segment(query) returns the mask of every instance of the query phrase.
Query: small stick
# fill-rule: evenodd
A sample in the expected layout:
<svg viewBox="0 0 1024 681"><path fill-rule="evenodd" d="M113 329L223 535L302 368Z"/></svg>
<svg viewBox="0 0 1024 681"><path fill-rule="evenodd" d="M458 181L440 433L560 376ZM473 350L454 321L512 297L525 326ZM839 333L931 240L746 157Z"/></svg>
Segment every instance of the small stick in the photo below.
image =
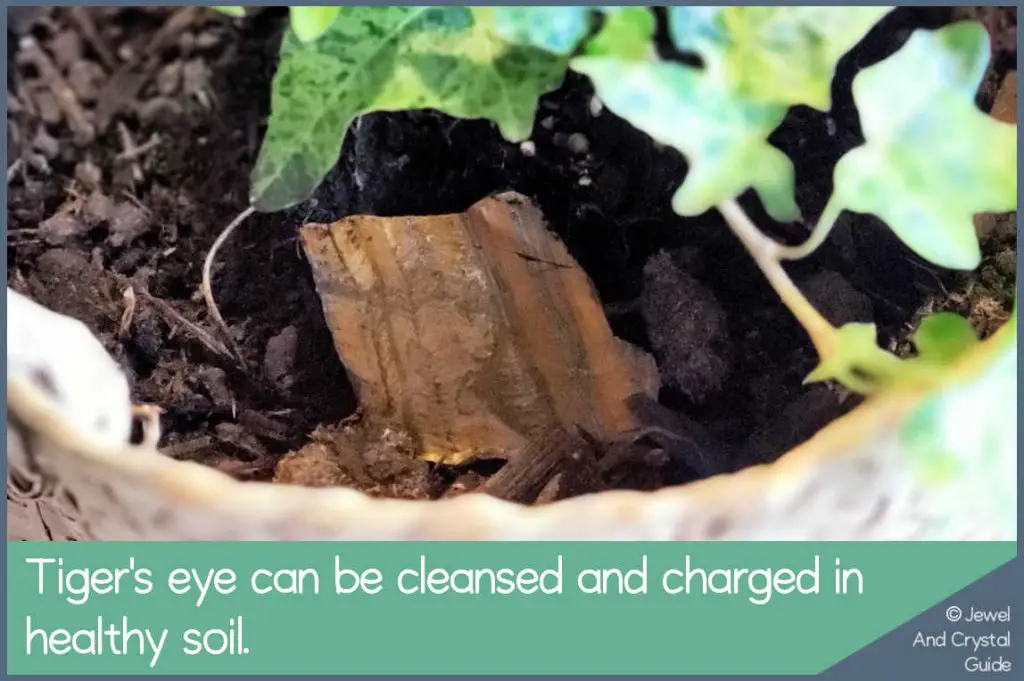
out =
<svg viewBox="0 0 1024 681"><path fill-rule="evenodd" d="M158 133L153 133L150 138L144 143L129 150L123 151L114 157L116 161L129 161L134 160L144 155L158 146L162 141Z"/></svg>
<svg viewBox="0 0 1024 681"><path fill-rule="evenodd" d="M123 296L125 303L125 308L122 314L117 335L120 340L125 338L133 320L137 304L137 299L133 287L129 285L123 292Z"/></svg>
<svg viewBox="0 0 1024 681"><path fill-rule="evenodd" d="M152 304L157 311L169 321L185 328L193 334L203 345L216 354L229 359L235 359L231 351L210 334L194 323L190 321L167 302L153 296L146 291L142 290L137 294Z"/></svg>
<svg viewBox="0 0 1024 681"><path fill-rule="evenodd" d="M112 71L117 68L118 62L99 33L89 14L89 8L79 6L70 8L70 17L83 35L89 42L108 71Z"/></svg>
<svg viewBox="0 0 1024 681"><path fill-rule="evenodd" d="M78 145L86 145L95 139L96 131L79 102L73 90L63 77L60 71L34 38L26 35L20 42L20 48L25 58L35 65L63 112Z"/></svg>
<svg viewBox="0 0 1024 681"><path fill-rule="evenodd" d="M233 350L236 357L245 372L248 373L248 368L243 355L231 335L229 328L220 313L215 301L212 289L211 274L214 261L217 252L234 230L251 215L255 212L255 207L250 205L229 223L214 242L204 261L202 275L201 290L211 316L218 325L227 342Z"/></svg>
<svg viewBox="0 0 1024 681"><path fill-rule="evenodd" d="M492 476L476 490L503 499L527 504L532 503L561 467L566 459L574 458L574 454L588 446L585 441L563 430L559 430L552 434L539 438L526 449L509 460L504 467Z"/></svg>
<svg viewBox="0 0 1024 681"><path fill-rule="evenodd" d="M117 128L123 150L116 158L123 160L127 158L131 163L133 180L137 183L144 182L144 177L141 168L135 159L138 148L127 127L122 121L118 121Z"/></svg>
<svg viewBox="0 0 1024 681"><path fill-rule="evenodd" d="M8 167L7 172L7 181L8 185L12 181L19 171L23 169L24 165L24 161L23 158L19 157Z"/></svg>

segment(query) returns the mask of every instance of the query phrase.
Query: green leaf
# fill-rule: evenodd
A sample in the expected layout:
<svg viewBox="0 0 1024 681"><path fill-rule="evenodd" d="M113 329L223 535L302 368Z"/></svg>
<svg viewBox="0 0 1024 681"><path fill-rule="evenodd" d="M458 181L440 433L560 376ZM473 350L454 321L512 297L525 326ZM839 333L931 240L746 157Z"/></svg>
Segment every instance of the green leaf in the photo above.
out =
<svg viewBox="0 0 1024 681"><path fill-rule="evenodd" d="M534 47L558 54L567 55L572 53L589 31L590 8L583 6L545 7L520 6L522 7L495 7L494 23L497 34L506 41L513 44Z"/></svg>
<svg viewBox="0 0 1024 681"><path fill-rule="evenodd" d="M780 221L794 220L800 216L794 200L794 172L792 164L782 152L767 143L766 138L783 120L787 110L784 105L754 103L740 96L711 73L680 64L655 59L639 62L627 61L614 57L585 56L572 59L573 69L590 77L602 102L612 111L660 142L680 150L687 158L690 168L682 186L673 199L673 208L683 216L698 215L753 186L771 216Z"/></svg>
<svg viewBox="0 0 1024 681"><path fill-rule="evenodd" d="M941 382L949 367L980 343L973 327L969 321L953 313L942 312L928 316L921 323L912 338L918 355L904 360L878 347L874 324L855 323L847 324L837 330L835 350L806 378L807 382L835 379L851 390L866 394L898 385L914 383L919 386L928 386Z"/></svg>
<svg viewBox="0 0 1024 681"><path fill-rule="evenodd" d="M656 26L655 16L646 7L590 7L584 6L528 7L500 7L495 10L496 30L502 38L513 44L537 47L556 54L569 55L576 51L578 45L590 32L592 11L604 14L604 19L600 32L587 42L585 53L597 56L616 56L628 60L645 59L653 54L652 40Z"/></svg>
<svg viewBox="0 0 1024 681"><path fill-rule="evenodd" d="M955 360L979 342L975 329L967 319L953 313L944 312L927 316L921 323L913 338L919 359L932 363L947 364Z"/></svg>
<svg viewBox="0 0 1024 681"><path fill-rule="evenodd" d="M289 10L291 27L300 41L308 43L316 40L322 36L337 18L342 8L338 6L291 6Z"/></svg>
<svg viewBox="0 0 1024 681"><path fill-rule="evenodd" d="M837 329L835 350L830 356L823 358L818 367L806 378L805 382L836 380L848 388L857 392L867 394L889 385L903 373L903 362L896 356L880 348L877 343L877 332L874 324L862 323L848 323Z"/></svg>
<svg viewBox="0 0 1024 681"><path fill-rule="evenodd" d="M336 162L343 137L354 118L366 112L432 108L462 118L489 118L495 121L506 138L516 142L530 135L539 96L561 83L568 59L533 47L510 45L495 31L493 8L440 7L368 7L347 6L342 20L335 21L320 39L307 44L290 34L283 41L280 61L273 85L269 126L251 180L251 199L258 210L274 212L306 199Z"/></svg>
<svg viewBox="0 0 1024 681"><path fill-rule="evenodd" d="M895 435L914 471L927 482L945 485L948 498L963 499L986 510L988 518L995 525L1002 525L1015 537L1017 512L1017 469L1018 453L1017 430L1017 351L1015 325L975 348L980 357L972 359L973 368L968 372L959 372L941 384L904 418Z"/></svg>
<svg viewBox="0 0 1024 681"><path fill-rule="evenodd" d="M670 35L679 50L695 53L702 58L707 68L717 73L741 95L754 101L782 103L789 105L804 104L825 111L831 107L831 83L838 60L859 42L873 25L891 11L891 7L684 7L669 8Z"/></svg>
<svg viewBox="0 0 1024 681"><path fill-rule="evenodd" d="M647 59L653 56L653 48L652 41L656 26L655 16L647 7L605 8L605 19L601 30L588 42L585 50L586 54L596 56L611 56L630 61Z"/></svg>
<svg viewBox="0 0 1024 681"><path fill-rule="evenodd" d="M835 170L832 203L835 208L873 214L884 220L906 244L924 258L942 267L973 270L980 262L980 250L972 217L977 213L1016 210L1017 164L1017 126L1003 123L979 111L973 99L985 71L990 51L987 31L977 22L960 22L936 31L915 31L904 46L888 59L859 73L852 86L866 142L841 158Z"/></svg>
<svg viewBox="0 0 1024 681"><path fill-rule="evenodd" d="M238 18L245 17L245 8L241 6L212 6L211 9L226 15Z"/></svg>

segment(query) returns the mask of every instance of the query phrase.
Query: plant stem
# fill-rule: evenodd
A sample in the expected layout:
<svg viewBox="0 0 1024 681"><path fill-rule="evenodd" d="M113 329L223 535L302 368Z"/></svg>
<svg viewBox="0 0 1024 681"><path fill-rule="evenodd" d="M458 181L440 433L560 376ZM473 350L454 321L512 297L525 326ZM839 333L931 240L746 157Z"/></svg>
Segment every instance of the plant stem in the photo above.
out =
<svg viewBox="0 0 1024 681"><path fill-rule="evenodd" d="M839 216L841 209L837 208L831 200L826 206L812 232L809 238L802 244L798 246L778 246L778 256L780 260L798 260L808 256L812 253L825 241Z"/></svg>
<svg viewBox="0 0 1024 681"><path fill-rule="evenodd" d="M220 313L212 289L212 268L217 252L234 230L251 215L255 212L255 207L250 205L233 219L215 240L204 261L202 272L201 291L207 305L209 313L224 336L228 346L232 351L244 372L248 374L248 367L243 354L231 335L230 330Z"/></svg>
<svg viewBox="0 0 1024 681"><path fill-rule="evenodd" d="M744 245L783 302L807 332L820 358L825 359L834 353L836 346L836 330L814 307L792 281L781 264L786 249L762 233L751 221L739 205L733 199L719 204L718 209L734 233Z"/></svg>

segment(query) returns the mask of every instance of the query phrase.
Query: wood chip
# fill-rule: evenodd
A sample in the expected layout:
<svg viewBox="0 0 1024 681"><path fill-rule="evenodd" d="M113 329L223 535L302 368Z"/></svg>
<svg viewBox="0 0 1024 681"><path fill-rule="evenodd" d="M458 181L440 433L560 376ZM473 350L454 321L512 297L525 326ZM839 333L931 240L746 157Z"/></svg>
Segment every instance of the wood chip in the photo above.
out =
<svg viewBox="0 0 1024 681"><path fill-rule="evenodd" d="M511 458L507 464L485 482L477 491L510 501L527 504L533 503L551 480L567 460L580 457L582 452L590 447L583 439L564 430L557 430L540 437L524 450Z"/></svg>

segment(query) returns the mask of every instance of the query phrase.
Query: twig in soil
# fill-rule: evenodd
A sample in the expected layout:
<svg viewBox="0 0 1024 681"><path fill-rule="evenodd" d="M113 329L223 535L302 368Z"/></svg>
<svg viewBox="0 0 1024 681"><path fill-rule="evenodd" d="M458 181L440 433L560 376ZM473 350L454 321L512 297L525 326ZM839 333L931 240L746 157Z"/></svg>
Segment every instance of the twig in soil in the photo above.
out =
<svg viewBox="0 0 1024 681"><path fill-rule="evenodd" d="M179 325L187 329L198 340L211 351L227 359L234 359L233 355L228 348L206 331L185 317L167 302L153 296L146 291L140 290L137 294L152 304L157 311L170 323Z"/></svg>
<svg viewBox="0 0 1024 681"><path fill-rule="evenodd" d="M119 121L117 125L117 129L123 151L116 157L116 160L124 160L128 157L131 163L133 181L137 183L144 182L144 177L141 167L135 159L135 155L138 148L127 127L123 122Z"/></svg>
<svg viewBox="0 0 1024 681"><path fill-rule="evenodd" d="M24 167L24 160L19 157L8 167L7 172L7 182L9 185L19 171L22 171Z"/></svg>
<svg viewBox="0 0 1024 681"><path fill-rule="evenodd" d="M242 353L232 337L229 328L220 313L213 295L211 277L212 268L217 252L234 230L246 219L255 212L255 207L250 205L231 221L216 239L210 249L204 262L202 274L201 290L211 316L218 325L227 342L233 351L244 372L249 373L247 364Z"/></svg>
<svg viewBox="0 0 1024 681"><path fill-rule="evenodd" d="M89 8L83 7L71 7L69 13L70 19L74 22L80 32L87 40L105 67L110 71L114 71L119 64L105 41L100 35L89 13Z"/></svg>
<svg viewBox="0 0 1024 681"><path fill-rule="evenodd" d="M131 202L148 216L152 216L151 210L136 196L128 190L122 190L120 193L122 197ZM165 257L170 253L164 252ZM174 248L169 251L173 252Z"/></svg>
<svg viewBox="0 0 1024 681"><path fill-rule="evenodd" d="M7 241L7 245L10 246L42 243L40 238L21 237L9 235Z"/></svg>
<svg viewBox="0 0 1024 681"><path fill-rule="evenodd" d="M143 156L158 146L162 141L160 137L157 133L153 133L149 139L141 145L132 147L132 149L123 151L114 157L116 161L132 161Z"/></svg>
<svg viewBox="0 0 1024 681"><path fill-rule="evenodd" d="M579 459L578 452L590 446L581 438L574 436L567 431L559 430L552 434L539 438L528 447L509 460L505 466L487 480L477 491L506 500L527 504L534 502L551 479L559 470L567 459Z"/></svg>
<svg viewBox="0 0 1024 681"><path fill-rule="evenodd" d="M120 320L117 336L119 340L123 340L126 336L133 320L137 304L137 299L133 286L128 286L124 291L123 296L125 303L125 307Z"/></svg>
<svg viewBox="0 0 1024 681"><path fill-rule="evenodd" d="M96 135L96 129L89 120L74 91L65 80L58 68L33 37L27 36L21 39L19 46L23 57L35 66L63 112L76 144L83 146L93 141Z"/></svg>

